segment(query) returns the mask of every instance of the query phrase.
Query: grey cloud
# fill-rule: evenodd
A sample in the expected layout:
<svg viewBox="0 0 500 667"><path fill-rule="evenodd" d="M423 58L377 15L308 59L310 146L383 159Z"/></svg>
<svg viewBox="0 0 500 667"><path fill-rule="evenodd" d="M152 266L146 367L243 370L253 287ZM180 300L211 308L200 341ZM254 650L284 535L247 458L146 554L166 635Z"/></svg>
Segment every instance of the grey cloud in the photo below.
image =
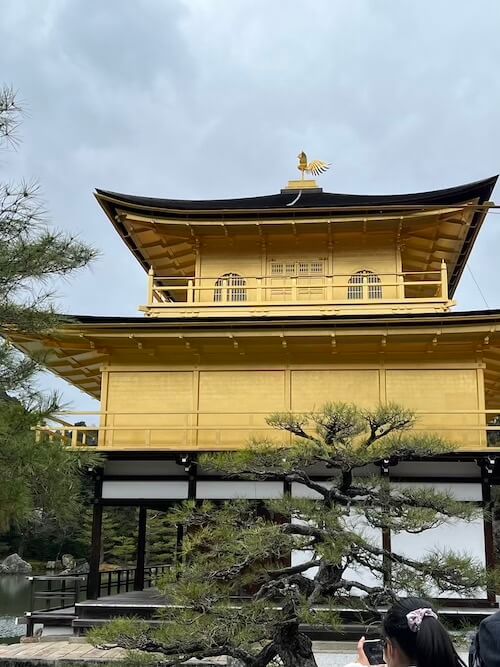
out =
<svg viewBox="0 0 500 667"><path fill-rule="evenodd" d="M355 192L404 192L444 187L491 175L499 170L500 43L497 36L500 19L500 4L495 0L472 3L467 0L354 0L347 2L286 0L91 0L3 0L0 28L0 78L16 85L31 111L23 127L24 142L17 154L8 157L9 176L39 176L54 223L71 230L103 249L103 258L69 285L60 285L62 307L71 312L107 314L133 314L144 298L146 277L116 235L91 196L95 186L146 195L194 198L238 196L275 192L296 173L295 156L300 149L334 164L321 181L325 190ZM499 306L496 249L500 241L496 215L491 215L472 256L471 264L491 306ZM485 306L467 272L457 295L462 308L480 308Z"/></svg>

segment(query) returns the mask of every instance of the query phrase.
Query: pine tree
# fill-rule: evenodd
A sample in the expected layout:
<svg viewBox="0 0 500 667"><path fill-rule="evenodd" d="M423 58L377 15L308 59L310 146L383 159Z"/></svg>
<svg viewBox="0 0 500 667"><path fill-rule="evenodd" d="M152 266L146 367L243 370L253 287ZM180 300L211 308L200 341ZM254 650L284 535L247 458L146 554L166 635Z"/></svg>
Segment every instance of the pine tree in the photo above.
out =
<svg viewBox="0 0 500 667"><path fill-rule="evenodd" d="M121 646L159 653L159 664L176 665L192 657L232 656L248 667L263 667L278 658L285 667L312 667L316 665L308 636L303 631L303 625L335 626L340 622L336 608L346 604L363 609L377 619L377 608L402 592L427 597L442 593L467 595L486 585L487 575L479 565L463 554L436 552L418 558L385 550L372 533L384 529L417 534L456 519L469 520L480 510L471 503L458 502L450 493L428 489L392 485L379 474L369 474L369 469L387 459L421 455L430 456L450 450L450 446L434 436L413 432L414 414L393 404L369 411L345 404L326 405L318 414L274 414L267 423L292 436L293 444L285 446L274 442L256 442L247 450L203 456L201 463L228 476L251 479L282 480L294 486L292 495L265 502L268 518L254 502L231 501L219 506L187 502L171 513L171 520L187 526L183 562L166 577L159 586L173 606L165 610L161 627L151 628L145 623L124 618L93 634L93 642L112 641ZM376 583L366 584L358 574L361 567L376 575ZM310 476L313 465L326 475L319 480ZM301 551L302 560L290 563L291 553ZM235 601L243 588L249 598ZM285 522L272 520L272 516L288 517Z"/></svg>
<svg viewBox="0 0 500 667"><path fill-rule="evenodd" d="M87 456L79 457L62 449L59 443L46 441L35 445L32 426L58 408L54 397L43 398L36 389L35 375L39 368L36 362L17 353L8 343L10 330L43 333L61 321L54 308L54 280L69 275L88 264L95 257L96 252L72 236L51 228L47 221L37 183L24 182L16 184L4 179L0 184L0 331L3 340L0 344L0 528L6 529L11 522L58 519L65 522L75 508L72 501L79 496L82 470L95 462L95 457ZM10 87L0 90L0 148L15 144L18 138L16 133L23 115L15 93Z"/></svg>
<svg viewBox="0 0 500 667"><path fill-rule="evenodd" d="M149 510L147 520L147 546L146 550L147 554L146 560L147 564L158 564L173 563L175 559L177 538L177 528L173 524L168 512L156 510Z"/></svg>
<svg viewBox="0 0 500 667"><path fill-rule="evenodd" d="M106 507L103 512L102 524L101 562L123 567L135 565L137 542L137 512L135 507ZM90 555L92 516L92 510L89 506L85 512L78 535L79 540L88 559Z"/></svg>

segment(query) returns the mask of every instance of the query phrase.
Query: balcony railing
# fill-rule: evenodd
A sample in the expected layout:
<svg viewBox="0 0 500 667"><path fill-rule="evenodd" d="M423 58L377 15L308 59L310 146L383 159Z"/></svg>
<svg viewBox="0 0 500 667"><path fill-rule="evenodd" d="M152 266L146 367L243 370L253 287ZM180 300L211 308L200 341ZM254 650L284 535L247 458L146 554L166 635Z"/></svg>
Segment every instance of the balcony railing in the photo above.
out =
<svg viewBox="0 0 500 667"><path fill-rule="evenodd" d="M46 622L46 615L51 614L55 621L57 617L53 612L61 612L59 619L63 618L65 611L69 618L74 617L74 608L75 604L86 598L87 574L77 576L56 575L52 576L27 576L30 586L30 608L25 612L26 626L26 636L32 637L35 624ZM135 567L98 572L98 590L99 598L133 590L136 571ZM144 569L144 587L148 588L154 586L157 578L169 570L172 564L147 565Z"/></svg>
<svg viewBox="0 0 500 667"><path fill-rule="evenodd" d="M411 307L424 304L431 307L449 308L447 267L443 261L440 270L374 274L365 270L354 274L258 275L227 274L220 277L168 276L155 275L153 271L149 272L147 304L141 309L162 311L166 314L170 310L188 309L195 310L234 310L239 311L256 306L267 306L282 307L315 305L330 306L351 310L371 308L380 309L391 305Z"/></svg>
<svg viewBox="0 0 500 667"><path fill-rule="evenodd" d="M207 412L203 411L181 412L103 412L63 413L76 415L89 421L99 415L101 424L88 426L85 421L77 421L73 426L55 416L48 422L36 427L37 439L59 440L64 446L75 448L96 448L100 450L135 450L210 451L241 449L245 447L251 438L266 438L285 444L290 442L290 435L269 426L266 422L267 412ZM469 450L500 449L500 410L466 410L416 411L417 422L414 428L416 432L435 433L457 445L457 450Z"/></svg>

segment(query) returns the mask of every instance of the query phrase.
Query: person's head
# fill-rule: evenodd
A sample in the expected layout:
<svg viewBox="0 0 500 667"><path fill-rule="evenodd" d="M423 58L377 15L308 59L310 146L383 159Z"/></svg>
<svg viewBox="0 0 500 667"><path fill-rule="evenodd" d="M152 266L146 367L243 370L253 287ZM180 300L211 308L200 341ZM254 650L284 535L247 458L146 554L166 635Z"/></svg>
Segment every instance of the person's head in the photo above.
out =
<svg viewBox="0 0 500 667"><path fill-rule="evenodd" d="M383 620L383 629L385 637L384 657L388 667L398 667L402 665L413 665L417 667L457 667L464 664L458 656L448 633L439 620L430 603L423 599L410 597L399 600L388 611Z"/></svg>

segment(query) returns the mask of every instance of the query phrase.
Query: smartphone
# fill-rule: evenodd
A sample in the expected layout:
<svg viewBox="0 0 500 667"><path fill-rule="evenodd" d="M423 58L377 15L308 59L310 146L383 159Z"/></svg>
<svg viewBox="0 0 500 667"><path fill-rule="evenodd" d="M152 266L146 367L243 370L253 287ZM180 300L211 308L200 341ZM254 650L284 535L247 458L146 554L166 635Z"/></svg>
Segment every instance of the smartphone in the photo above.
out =
<svg viewBox="0 0 500 667"><path fill-rule="evenodd" d="M382 640L378 639L373 640L365 640L363 645L363 649L368 660L371 665L379 665L384 663L383 650L383 645Z"/></svg>

